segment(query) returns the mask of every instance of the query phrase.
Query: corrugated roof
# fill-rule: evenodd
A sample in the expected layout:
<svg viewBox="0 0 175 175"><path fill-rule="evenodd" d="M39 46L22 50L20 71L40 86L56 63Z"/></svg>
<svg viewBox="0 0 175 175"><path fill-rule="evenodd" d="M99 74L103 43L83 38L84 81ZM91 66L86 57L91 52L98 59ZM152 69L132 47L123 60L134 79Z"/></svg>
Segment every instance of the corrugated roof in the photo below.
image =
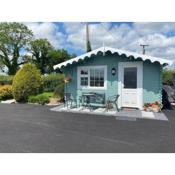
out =
<svg viewBox="0 0 175 175"><path fill-rule="evenodd" d="M110 51L112 54L117 53L119 55L126 55L124 56L129 57L131 56L135 58L136 59L140 58L141 59L144 61L146 60L150 60L152 63L157 62L158 62L162 65L172 65L173 62L169 60L146 55L135 53L137 52L132 52L118 49L107 47L101 47L97 49L92 51L79 56L71 59L67 61L61 63L54 66L54 69L60 68L59 69L68 65L78 62L80 60L84 60L85 58L89 58L93 55L97 55L99 52L103 52L104 53Z"/></svg>

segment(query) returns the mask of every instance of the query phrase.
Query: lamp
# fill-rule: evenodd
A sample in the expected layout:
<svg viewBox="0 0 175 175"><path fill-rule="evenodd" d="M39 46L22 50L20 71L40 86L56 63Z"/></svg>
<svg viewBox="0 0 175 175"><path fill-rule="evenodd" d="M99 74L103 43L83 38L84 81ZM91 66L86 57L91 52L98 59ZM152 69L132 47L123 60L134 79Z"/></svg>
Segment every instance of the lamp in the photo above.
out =
<svg viewBox="0 0 175 175"><path fill-rule="evenodd" d="M111 71L112 75L114 76L116 73L116 68L112 68Z"/></svg>

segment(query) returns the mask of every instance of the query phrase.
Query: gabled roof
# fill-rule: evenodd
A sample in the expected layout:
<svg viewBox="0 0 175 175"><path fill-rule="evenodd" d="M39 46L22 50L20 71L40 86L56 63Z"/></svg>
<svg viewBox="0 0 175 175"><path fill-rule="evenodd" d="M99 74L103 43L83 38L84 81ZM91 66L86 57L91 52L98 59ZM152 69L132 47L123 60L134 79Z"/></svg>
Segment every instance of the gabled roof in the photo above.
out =
<svg viewBox="0 0 175 175"><path fill-rule="evenodd" d="M154 62L158 62L162 65L171 65L173 62L169 60L155 57L141 54L139 54L135 52L131 52L123 50L107 47L101 47L97 49L92 51L79 56L71 59L67 61L61 63L54 66L54 69L60 68L59 69L68 65L78 62L80 60L84 60L85 58L89 58L93 55L97 55L99 52L103 52L104 53L110 51L112 54L117 53L119 55L126 55L124 56L129 57L131 56L135 58L133 59L137 59L139 58L143 60L143 61L148 60L150 60L153 64Z"/></svg>

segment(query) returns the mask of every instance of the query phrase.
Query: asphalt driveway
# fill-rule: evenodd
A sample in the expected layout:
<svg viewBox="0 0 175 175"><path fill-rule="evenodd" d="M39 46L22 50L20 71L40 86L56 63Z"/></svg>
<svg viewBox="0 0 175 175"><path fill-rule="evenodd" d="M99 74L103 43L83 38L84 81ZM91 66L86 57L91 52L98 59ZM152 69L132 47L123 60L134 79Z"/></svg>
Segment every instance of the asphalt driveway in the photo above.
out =
<svg viewBox="0 0 175 175"><path fill-rule="evenodd" d="M0 152L18 152L51 153L90 153L125 152L175 152L175 110L165 111L165 112L168 117L169 121L162 121L142 119L135 121L130 121L116 120L115 117L100 116L96 116L84 114L66 113L62 113L51 111L46 106L19 104L0 104Z"/></svg>

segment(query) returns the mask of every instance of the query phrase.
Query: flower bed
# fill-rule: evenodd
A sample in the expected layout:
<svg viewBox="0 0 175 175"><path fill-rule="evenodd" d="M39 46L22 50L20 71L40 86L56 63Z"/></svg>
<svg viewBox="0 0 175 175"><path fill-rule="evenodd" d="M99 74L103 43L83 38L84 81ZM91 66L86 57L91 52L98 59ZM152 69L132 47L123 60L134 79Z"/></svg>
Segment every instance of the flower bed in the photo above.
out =
<svg viewBox="0 0 175 175"><path fill-rule="evenodd" d="M162 108L162 104L156 101L157 102L151 103L145 103L143 109L145 110L143 111L154 112L160 112Z"/></svg>
<svg viewBox="0 0 175 175"><path fill-rule="evenodd" d="M12 91L12 86L10 85L2 85L4 86L0 86L0 102L1 100L5 100L12 99L13 98Z"/></svg>

